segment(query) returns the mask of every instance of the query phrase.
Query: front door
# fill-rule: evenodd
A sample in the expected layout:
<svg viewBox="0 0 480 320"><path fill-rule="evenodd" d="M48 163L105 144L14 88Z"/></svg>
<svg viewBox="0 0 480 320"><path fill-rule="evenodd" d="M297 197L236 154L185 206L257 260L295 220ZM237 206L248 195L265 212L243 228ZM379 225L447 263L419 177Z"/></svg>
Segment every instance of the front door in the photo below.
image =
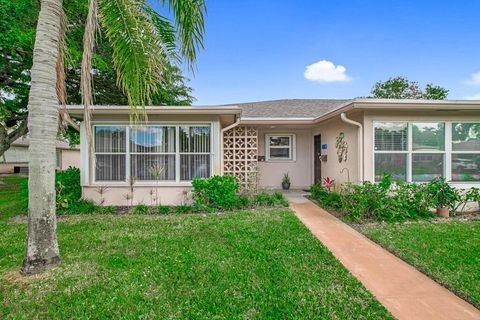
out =
<svg viewBox="0 0 480 320"><path fill-rule="evenodd" d="M314 138L314 183L318 183L321 182L321 159L320 161L321 155L321 135L315 135Z"/></svg>

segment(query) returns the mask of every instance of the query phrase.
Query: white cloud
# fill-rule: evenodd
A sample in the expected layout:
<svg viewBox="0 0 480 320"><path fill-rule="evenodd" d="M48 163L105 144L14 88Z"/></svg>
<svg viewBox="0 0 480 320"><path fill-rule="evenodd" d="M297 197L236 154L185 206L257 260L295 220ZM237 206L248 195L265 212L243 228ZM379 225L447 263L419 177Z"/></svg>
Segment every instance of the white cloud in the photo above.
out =
<svg viewBox="0 0 480 320"><path fill-rule="evenodd" d="M471 85L480 86L480 70L479 72L473 73L471 75L470 79L466 81L466 83Z"/></svg>
<svg viewBox="0 0 480 320"><path fill-rule="evenodd" d="M474 94L470 96L466 96L465 99L468 100L480 100L480 93L476 93L478 94Z"/></svg>
<svg viewBox="0 0 480 320"><path fill-rule="evenodd" d="M322 60L307 66L303 76L308 80L320 82L343 82L352 80L353 79L346 74L346 69L344 66L340 65L335 66L333 62L326 60Z"/></svg>

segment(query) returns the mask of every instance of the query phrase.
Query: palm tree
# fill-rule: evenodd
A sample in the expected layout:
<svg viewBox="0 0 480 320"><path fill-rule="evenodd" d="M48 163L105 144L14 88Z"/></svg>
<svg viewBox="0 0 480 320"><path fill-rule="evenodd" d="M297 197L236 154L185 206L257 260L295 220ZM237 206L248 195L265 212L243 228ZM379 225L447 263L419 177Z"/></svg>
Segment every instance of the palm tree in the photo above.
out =
<svg viewBox="0 0 480 320"><path fill-rule="evenodd" d="M81 83L82 98L85 109L84 119L90 146L92 137L90 121L90 107L93 103L92 94L92 58L97 28L101 27L112 47L114 67L117 75L117 83L126 95L131 109L131 120L138 120L140 115L137 110L147 105L163 79L163 70L171 62L180 62L183 58L191 68L196 58L197 52L203 45L205 4L203 0L161 0L161 4L168 7L173 14L175 23L158 14L146 4L146 0L90 0L84 37L84 49L82 62ZM35 274L56 266L61 261L56 237L55 170L55 144L59 111L64 122L69 122L68 115L64 107L66 102L65 95L63 59L64 25L63 20L62 0L41 0L41 6L34 49L29 106L29 117L28 121L31 143L29 150L29 209L27 248L22 270L23 274ZM180 47L177 53L177 41Z"/></svg>

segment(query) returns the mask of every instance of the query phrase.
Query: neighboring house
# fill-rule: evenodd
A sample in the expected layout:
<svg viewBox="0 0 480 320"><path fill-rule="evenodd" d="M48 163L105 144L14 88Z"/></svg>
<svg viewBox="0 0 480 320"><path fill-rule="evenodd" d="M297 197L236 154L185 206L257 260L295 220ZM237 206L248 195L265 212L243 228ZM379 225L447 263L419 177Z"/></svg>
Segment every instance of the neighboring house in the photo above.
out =
<svg viewBox="0 0 480 320"><path fill-rule="evenodd" d="M289 172L293 188L303 189L327 176L339 182L377 181L387 172L396 180L421 182L442 176L459 187L480 186L480 101L442 101L363 99L347 100L294 100L267 101L223 106L197 107L146 107L148 123L129 125L129 106L96 106L92 112L95 156L90 157L83 122L81 128L81 177L84 197L107 204L122 205L128 204L129 182L134 184L134 203L151 204L153 188L159 187L163 205L182 203L194 177L206 177L217 174L231 174L237 176L243 187L248 189L258 178L259 188L280 188L283 174ZM72 117L81 118L83 113L82 106L69 106ZM161 171L157 179L154 173L156 167Z"/></svg>
<svg viewBox="0 0 480 320"><path fill-rule="evenodd" d="M28 173L28 151L29 141L27 136L24 136L13 142L9 148L0 159L0 173ZM80 168L80 149L77 147L70 147L68 143L63 141L56 141L56 162L58 170L65 170L70 166Z"/></svg>

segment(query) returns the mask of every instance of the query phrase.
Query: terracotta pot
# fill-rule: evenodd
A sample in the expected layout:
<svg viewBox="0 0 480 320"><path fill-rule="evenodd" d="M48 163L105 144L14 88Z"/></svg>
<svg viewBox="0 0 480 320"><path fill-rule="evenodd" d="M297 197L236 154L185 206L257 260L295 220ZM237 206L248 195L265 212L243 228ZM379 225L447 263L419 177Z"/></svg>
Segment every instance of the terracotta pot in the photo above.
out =
<svg viewBox="0 0 480 320"><path fill-rule="evenodd" d="M437 208L437 215L440 217L449 217L449 208L442 207L438 207L440 208Z"/></svg>

